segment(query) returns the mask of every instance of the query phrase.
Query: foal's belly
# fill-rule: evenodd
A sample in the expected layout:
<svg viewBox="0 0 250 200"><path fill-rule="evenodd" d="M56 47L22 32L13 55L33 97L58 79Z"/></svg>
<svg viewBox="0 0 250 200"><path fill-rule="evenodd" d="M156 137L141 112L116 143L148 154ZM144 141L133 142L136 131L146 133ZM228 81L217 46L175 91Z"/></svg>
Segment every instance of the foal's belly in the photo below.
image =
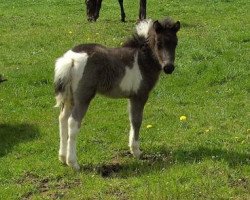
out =
<svg viewBox="0 0 250 200"><path fill-rule="evenodd" d="M114 99L123 98L130 98L132 95L132 93L127 91L123 91L119 88L113 88L109 90L104 91L106 90L98 90L97 92L102 95L110 98L116 98Z"/></svg>

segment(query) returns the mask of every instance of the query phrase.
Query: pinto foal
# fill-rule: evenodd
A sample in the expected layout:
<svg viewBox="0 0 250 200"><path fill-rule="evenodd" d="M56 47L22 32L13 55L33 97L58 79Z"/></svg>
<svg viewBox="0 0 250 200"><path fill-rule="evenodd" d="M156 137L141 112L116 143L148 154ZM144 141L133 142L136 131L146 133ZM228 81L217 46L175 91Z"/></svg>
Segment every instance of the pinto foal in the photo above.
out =
<svg viewBox="0 0 250 200"><path fill-rule="evenodd" d="M140 22L136 27L136 32L131 39L127 40L122 47L116 48L108 48L99 44L85 44L79 45L68 51L56 61L55 68L55 76L54 80L57 106L61 107L59 119L60 139L59 160L77 170L80 168L77 162L76 149L76 137L79 132L81 122L86 112L91 101L97 93L113 98L125 98L129 99L129 116L130 122L129 145L131 153L138 159L141 153L139 147L139 132L142 121L144 106L148 98L150 92L155 85L159 77L161 70L170 75L174 71L175 51L177 44L177 33L180 28L180 21L174 22L168 18L160 22L158 21L147 20Z"/></svg>

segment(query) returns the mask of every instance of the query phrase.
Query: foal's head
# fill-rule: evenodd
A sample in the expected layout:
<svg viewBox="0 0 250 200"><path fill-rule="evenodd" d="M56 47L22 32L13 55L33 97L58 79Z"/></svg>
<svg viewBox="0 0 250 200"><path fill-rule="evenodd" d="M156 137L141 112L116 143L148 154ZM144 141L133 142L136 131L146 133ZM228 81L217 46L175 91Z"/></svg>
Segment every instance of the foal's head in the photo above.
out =
<svg viewBox="0 0 250 200"><path fill-rule="evenodd" d="M175 51L177 44L178 41L177 36L177 32L179 31L180 27L180 23L179 21L175 22L169 19L167 19L161 22L157 21L156 20L153 24L151 32L149 34L149 40L151 47L161 66L165 73L170 74L174 71L175 65L174 67L175 55Z"/></svg>

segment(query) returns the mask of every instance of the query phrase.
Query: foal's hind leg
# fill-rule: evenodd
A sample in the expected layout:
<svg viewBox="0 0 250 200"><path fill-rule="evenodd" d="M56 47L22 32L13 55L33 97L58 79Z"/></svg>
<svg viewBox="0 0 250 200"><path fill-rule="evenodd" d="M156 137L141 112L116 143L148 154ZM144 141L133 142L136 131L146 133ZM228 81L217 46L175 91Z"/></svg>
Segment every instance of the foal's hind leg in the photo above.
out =
<svg viewBox="0 0 250 200"><path fill-rule="evenodd" d="M59 157L59 159L62 163L66 163L67 146L68 132L68 119L71 113L71 105L65 103L61 109L61 111L59 117L59 121L60 139Z"/></svg>
<svg viewBox="0 0 250 200"><path fill-rule="evenodd" d="M147 100L147 98L132 98L134 99L130 99L129 110L130 124L129 143L130 150L133 155L137 158L139 158L141 154L141 152L139 148L139 133L142 121L143 113L144 106Z"/></svg>
<svg viewBox="0 0 250 200"><path fill-rule="evenodd" d="M72 113L69 118L68 121L69 130L68 137L67 152L67 156L66 161L68 166L71 166L73 169L78 170L80 169L80 166L78 165L76 151L76 138L80 130L81 122L86 113L91 100L94 96L94 93L90 94L90 93L87 95L82 97L82 98L81 102L75 102L75 104L73 108Z"/></svg>

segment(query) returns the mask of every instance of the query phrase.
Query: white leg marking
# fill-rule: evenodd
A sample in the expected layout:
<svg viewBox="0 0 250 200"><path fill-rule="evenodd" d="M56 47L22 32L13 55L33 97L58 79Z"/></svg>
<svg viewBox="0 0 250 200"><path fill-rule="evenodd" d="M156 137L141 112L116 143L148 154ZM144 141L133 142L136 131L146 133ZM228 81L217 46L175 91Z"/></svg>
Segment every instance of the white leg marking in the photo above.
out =
<svg viewBox="0 0 250 200"><path fill-rule="evenodd" d="M78 170L80 169L80 167L77 162L76 149L76 137L79 132L79 125L77 121L71 116L70 116L68 120L69 132L68 142L67 151L67 161L66 159L67 165L68 165L72 167L73 169Z"/></svg>
<svg viewBox="0 0 250 200"><path fill-rule="evenodd" d="M133 157L139 158L141 154L141 152L139 148L139 141L136 141L134 135L135 134L134 129L132 123L130 125L129 141L130 152L135 156Z"/></svg>
<svg viewBox="0 0 250 200"><path fill-rule="evenodd" d="M130 92L134 92L136 93L140 87L140 84L142 80L142 76L139 68L138 61L138 53L136 53L133 66L131 69L128 67L125 68L125 74L123 78L120 83L120 87L122 91Z"/></svg>

